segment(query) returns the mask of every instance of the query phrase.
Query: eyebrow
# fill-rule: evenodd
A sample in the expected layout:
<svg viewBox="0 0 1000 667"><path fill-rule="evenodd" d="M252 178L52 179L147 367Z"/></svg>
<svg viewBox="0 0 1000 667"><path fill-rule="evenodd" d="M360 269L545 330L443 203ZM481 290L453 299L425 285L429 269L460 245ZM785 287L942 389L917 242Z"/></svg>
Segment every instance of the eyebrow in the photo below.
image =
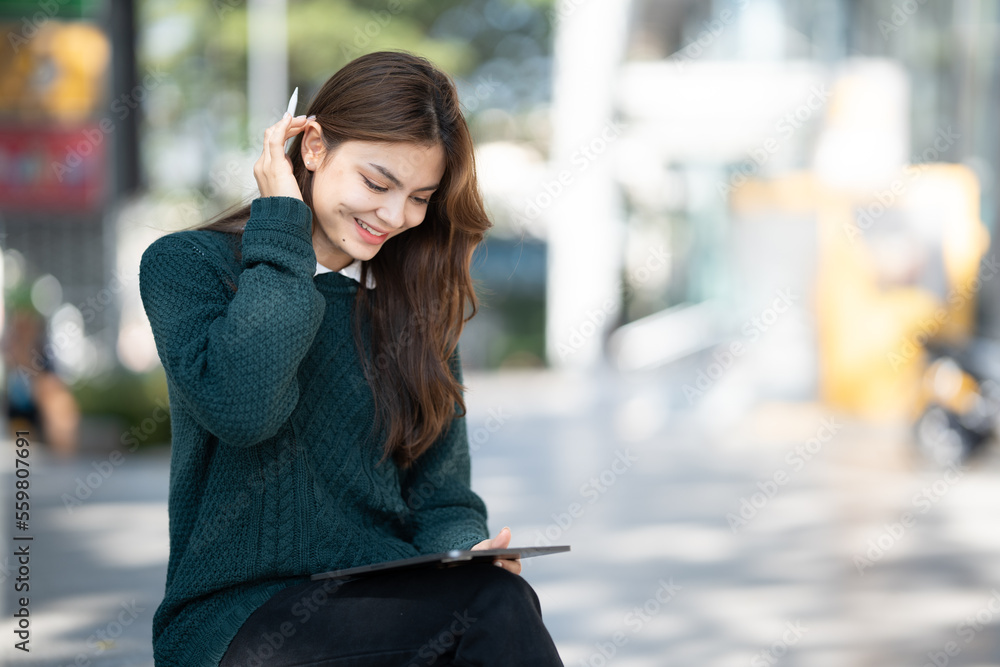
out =
<svg viewBox="0 0 1000 667"><path fill-rule="evenodd" d="M403 185L394 174L393 174L386 168L380 165L373 163L368 163L370 167L371 167L379 172L385 177L394 185L399 188L403 188ZM418 192L421 191L434 190L438 188L439 184L433 185L414 189Z"/></svg>

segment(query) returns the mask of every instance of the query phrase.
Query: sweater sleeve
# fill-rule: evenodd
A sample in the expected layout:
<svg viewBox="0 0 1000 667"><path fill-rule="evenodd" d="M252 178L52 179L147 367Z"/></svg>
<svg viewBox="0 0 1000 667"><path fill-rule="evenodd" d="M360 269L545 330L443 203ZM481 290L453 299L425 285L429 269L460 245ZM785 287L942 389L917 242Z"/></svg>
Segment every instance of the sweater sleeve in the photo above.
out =
<svg viewBox="0 0 1000 667"><path fill-rule="evenodd" d="M198 423L226 444L247 447L274 435L296 405L299 395L296 373L319 328L326 304L314 286L315 254L311 242L311 210L299 199L284 197L255 198L242 238L242 268L234 294L226 282L223 272L201 247L181 233L169 234L149 245L140 262L140 293L154 336L158 352L171 386L171 401L179 401Z"/></svg>
<svg viewBox="0 0 1000 667"><path fill-rule="evenodd" d="M486 505L470 487L471 465L465 417L455 417L449 428L410 468L402 479L402 493L411 511L412 542L421 554L435 553L452 549L467 549L488 538ZM461 363L457 348L451 360L452 369L458 381L462 382Z"/></svg>

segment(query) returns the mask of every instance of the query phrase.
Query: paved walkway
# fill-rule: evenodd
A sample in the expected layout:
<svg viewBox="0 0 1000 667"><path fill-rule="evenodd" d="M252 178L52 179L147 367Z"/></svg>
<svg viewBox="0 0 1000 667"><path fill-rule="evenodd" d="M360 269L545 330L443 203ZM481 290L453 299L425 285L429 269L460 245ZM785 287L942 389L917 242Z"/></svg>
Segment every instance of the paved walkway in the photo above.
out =
<svg viewBox="0 0 1000 667"><path fill-rule="evenodd" d="M524 574L539 594L545 618L568 667L760 666L981 667L1000 664L1000 462L993 453L963 471L924 469L909 456L905 431L859 425L811 404L767 404L734 419L707 405L692 411L665 373L599 378L528 372L467 376L475 487L488 503L492 532L511 525L515 544L571 544L573 552L524 561ZM85 457L71 464L43 463L41 450L32 458L31 654L25 657L12 650L12 579L4 573L0 657L10 665L151 665L150 622L162 592L167 548L166 498L169 462L164 454L130 454L70 512L62 494L86 495L88 474L94 483L107 456ZM0 461L5 489L11 489L11 461ZM3 521L0 538L12 545L9 521Z"/></svg>

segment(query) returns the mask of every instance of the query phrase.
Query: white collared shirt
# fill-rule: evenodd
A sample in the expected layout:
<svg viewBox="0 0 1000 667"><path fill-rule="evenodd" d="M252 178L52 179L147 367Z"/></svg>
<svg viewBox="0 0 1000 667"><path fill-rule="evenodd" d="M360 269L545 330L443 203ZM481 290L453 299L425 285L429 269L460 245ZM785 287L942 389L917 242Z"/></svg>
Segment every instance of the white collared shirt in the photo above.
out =
<svg viewBox="0 0 1000 667"><path fill-rule="evenodd" d="M352 263L337 272L355 280L360 284L361 268L361 260L355 259ZM333 270L321 264L317 261L316 269L314 276L319 274L333 271ZM375 281L370 271L367 277L367 288L371 289L375 288Z"/></svg>

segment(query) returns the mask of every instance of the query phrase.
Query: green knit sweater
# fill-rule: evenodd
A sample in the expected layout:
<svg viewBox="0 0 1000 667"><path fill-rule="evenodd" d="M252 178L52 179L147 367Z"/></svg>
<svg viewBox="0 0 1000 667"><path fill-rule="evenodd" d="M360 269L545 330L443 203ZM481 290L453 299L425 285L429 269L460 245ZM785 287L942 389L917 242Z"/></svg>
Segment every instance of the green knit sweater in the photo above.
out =
<svg viewBox="0 0 1000 667"><path fill-rule="evenodd" d="M470 546L488 538L485 505L470 488L469 449L464 418L455 418L446 433L408 470L402 471L390 461L378 465L385 433L373 433L374 404L358 358L353 335L353 302L359 283L337 271L315 275L316 257L311 242L311 210L300 200L284 196L254 199L239 249L234 235L205 230L187 230L166 235L147 247L140 264L140 292L167 378L171 410L172 440L169 500L170 549L165 595L152 620L156 665L217 665L235 634L250 614L279 589L307 580L309 574ZM463 381L457 351L451 362L458 381Z"/></svg>

